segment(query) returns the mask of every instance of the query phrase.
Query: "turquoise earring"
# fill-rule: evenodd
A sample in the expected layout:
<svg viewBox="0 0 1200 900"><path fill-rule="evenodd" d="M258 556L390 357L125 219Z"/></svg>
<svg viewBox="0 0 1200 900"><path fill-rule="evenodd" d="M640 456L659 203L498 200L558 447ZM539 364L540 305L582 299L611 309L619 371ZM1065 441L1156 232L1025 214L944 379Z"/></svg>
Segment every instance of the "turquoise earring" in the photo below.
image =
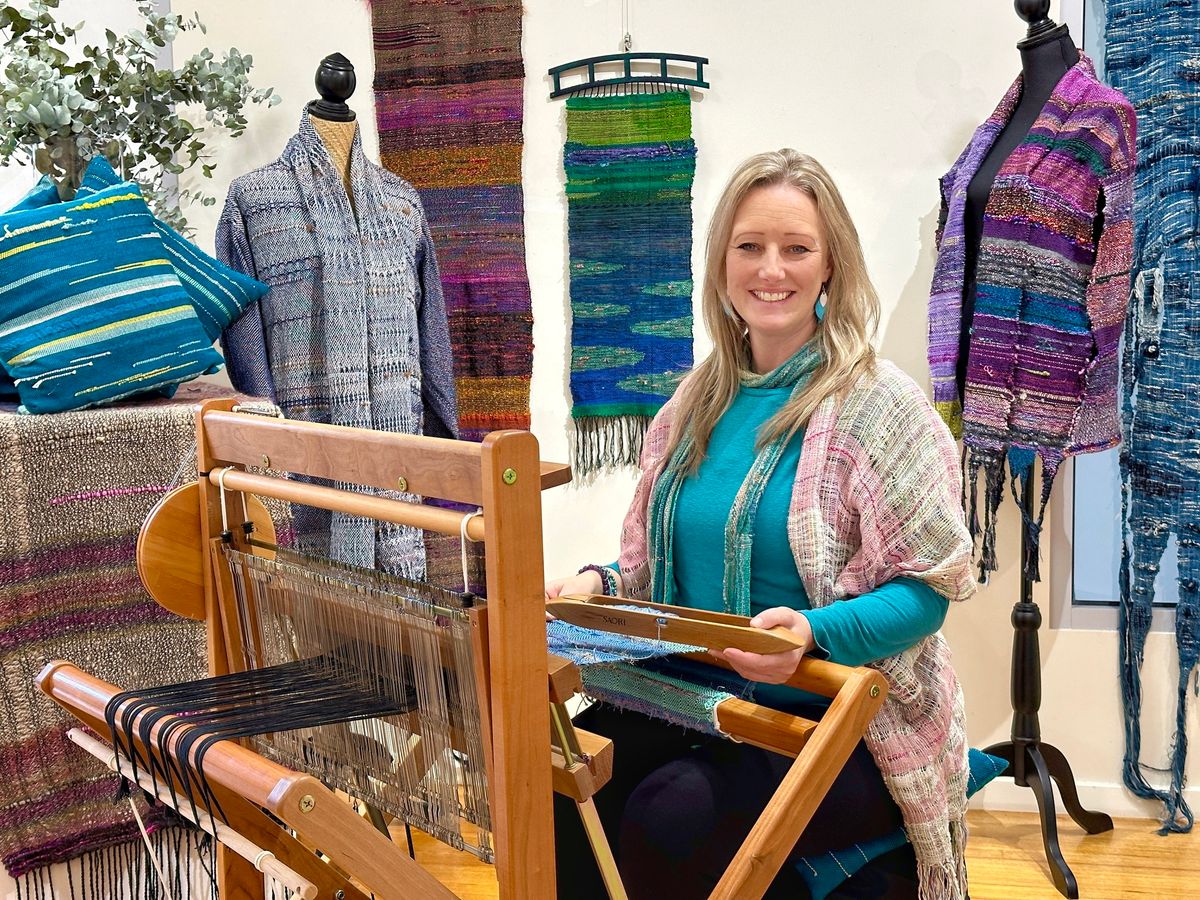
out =
<svg viewBox="0 0 1200 900"><path fill-rule="evenodd" d="M814 307L814 313L816 318L819 323L823 321L825 316L827 296L826 287L823 285Z"/></svg>

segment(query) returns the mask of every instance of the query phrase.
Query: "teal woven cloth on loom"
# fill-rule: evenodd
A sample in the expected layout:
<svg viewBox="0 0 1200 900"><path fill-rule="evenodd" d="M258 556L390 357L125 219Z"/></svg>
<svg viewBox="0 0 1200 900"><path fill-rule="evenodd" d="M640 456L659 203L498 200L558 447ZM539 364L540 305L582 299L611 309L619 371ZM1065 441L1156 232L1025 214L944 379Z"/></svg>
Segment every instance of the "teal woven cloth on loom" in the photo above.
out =
<svg viewBox="0 0 1200 900"><path fill-rule="evenodd" d="M576 435L573 468L584 475L609 466L637 463L646 426L692 364L691 188L695 167L695 144L691 137L690 96L685 91L567 99L567 138L564 150L568 212L569 273L572 320L571 388Z"/></svg>
<svg viewBox="0 0 1200 900"><path fill-rule="evenodd" d="M709 735L724 736L716 724L716 705L733 696L745 696L750 690L749 683L734 674L683 659L664 659L674 654L703 650L698 647L583 628L555 619L547 624L548 649L552 653L570 660L579 666L585 691L593 698L624 709L629 709Z"/></svg>

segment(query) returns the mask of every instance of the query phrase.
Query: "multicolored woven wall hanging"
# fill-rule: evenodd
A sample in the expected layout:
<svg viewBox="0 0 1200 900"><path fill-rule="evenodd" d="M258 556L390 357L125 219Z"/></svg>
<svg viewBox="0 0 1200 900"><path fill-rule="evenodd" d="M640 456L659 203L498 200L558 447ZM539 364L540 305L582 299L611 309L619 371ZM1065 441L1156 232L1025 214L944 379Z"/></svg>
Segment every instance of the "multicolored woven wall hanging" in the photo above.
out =
<svg viewBox="0 0 1200 900"><path fill-rule="evenodd" d="M638 463L645 428L692 364L691 186L694 178L696 148L691 136L691 96L680 89L659 93L635 93L613 96L572 96L567 101L567 137L564 153L568 207L569 276L572 319L571 387L576 435L573 466L583 476L609 466Z"/></svg>
<svg viewBox="0 0 1200 900"><path fill-rule="evenodd" d="M460 432L464 439L479 440L492 429L529 428L529 388L532 365L532 316L524 252L521 170L524 67L521 52L521 3L517 0L445 0L436 4L416 0L372 0L372 17L376 70L374 85L382 165L414 184L421 196L437 252L454 350Z"/></svg>
<svg viewBox="0 0 1200 900"><path fill-rule="evenodd" d="M1196 461L1200 451L1200 251L1200 5L1166 0L1107 0L1106 61L1109 82L1125 93L1137 110L1139 136L1134 208L1133 296L1124 329L1122 421L1125 444L1121 453L1123 537L1120 577L1120 674L1125 711L1126 741L1123 775L1126 786L1137 795L1165 803L1162 833L1190 831L1194 818L1183 793L1187 748L1186 722L1188 683L1199 689L1197 663L1200 652L1200 483ZM1175 733L1166 767L1143 763L1141 740L1141 672L1159 568L1171 536L1176 537L1179 570L1176 615L1178 686ZM1146 768L1170 771L1170 787L1157 789L1146 778Z"/></svg>

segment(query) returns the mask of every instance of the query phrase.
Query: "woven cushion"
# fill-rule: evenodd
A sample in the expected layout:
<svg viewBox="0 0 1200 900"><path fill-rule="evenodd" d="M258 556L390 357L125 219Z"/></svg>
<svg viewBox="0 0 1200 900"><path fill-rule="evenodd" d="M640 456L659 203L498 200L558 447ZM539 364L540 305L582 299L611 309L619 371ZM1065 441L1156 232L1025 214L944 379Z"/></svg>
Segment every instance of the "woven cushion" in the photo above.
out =
<svg viewBox="0 0 1200 900"><path fill-rule="evenodd" d="M155 218L152 223L161 237L169 260L192 303L211 343L216 341L229 323L249 305L267 293L268 286L227 266L202 251L168 225ZM90 161L76 197L84 197L121 183L121 179L103 156L97 156ZM47 202L57 202L56 197Z"/></svg>
<svg viewBox="0 0 1200 900"><path fill-rule="evenodd" d="M16 383L25 412L44 413L82 407L174 384L217 369L222 363L171 266L152 216L135 184L124 183L70 202L4 214L0 221L0 361Z"/></svg>
<svg viewBox="0 0 1200 900"><path fill-rule="evenodd" d="M35 209L52 203L56 203L60 200L57 187L48 175L43 175L41 179L12 207L7 211L12 212L27 209Z"/></svg>

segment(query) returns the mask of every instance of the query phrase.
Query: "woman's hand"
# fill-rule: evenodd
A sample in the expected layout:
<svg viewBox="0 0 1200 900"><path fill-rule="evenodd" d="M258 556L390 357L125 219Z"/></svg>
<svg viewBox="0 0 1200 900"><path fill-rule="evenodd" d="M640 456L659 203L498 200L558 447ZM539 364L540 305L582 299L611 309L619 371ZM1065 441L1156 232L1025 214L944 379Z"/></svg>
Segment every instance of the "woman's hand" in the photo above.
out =
<svg viewBox="0 0 1200 900"><path fill-rule="evenodd" d="M805 616L795 610L785 607L776 607L764 611L749 621L752 627L767 629L779 626L788 628L804 641L803 649L769 654L758 654L731 648L709 651L712 655L728 662L738 674L750 681L772 684L781 684L787 681L794 673L802 657L815 646L811 628Z"/></svg>
<svg viewBox="0 0 1200 900"><path fill-rule="evenodd" d="M587 570L579 574L553 580L545 583L545 600L548 602L564 594L598 594L603 592L603 583L600 574L593 570ZM547 611L546 616L547 621L553 620L553 616Z"/></svg>
<svg viewBox="0 0 1200 900"><path fill-rule="evenodd" d="M579 574L553 580L545 583L545 597L547 601L554 599L564 594L599 594L603 592L603 584L601 576L598 572L589 569Z"/></svg>

